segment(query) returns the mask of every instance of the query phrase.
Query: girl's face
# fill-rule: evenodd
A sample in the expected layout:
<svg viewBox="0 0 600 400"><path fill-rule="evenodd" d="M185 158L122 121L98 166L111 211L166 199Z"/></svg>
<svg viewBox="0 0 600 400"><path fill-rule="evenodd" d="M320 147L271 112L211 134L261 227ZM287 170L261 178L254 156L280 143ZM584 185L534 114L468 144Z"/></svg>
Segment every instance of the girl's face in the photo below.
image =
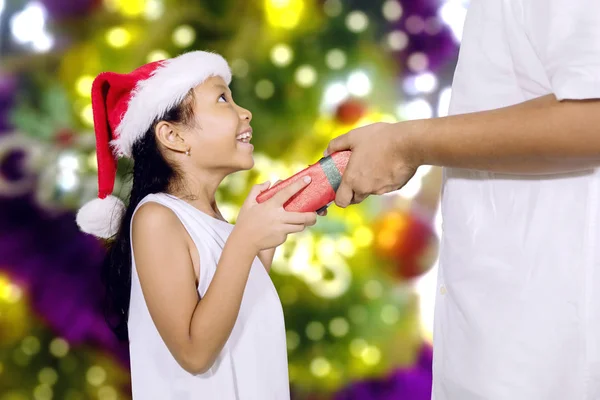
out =
<svg viewBox="0 0 600 400"><path fill-rule="evenodd" d="M210 77L201 84L194 88L193 115L193 120L189 127L184 129L181 133L190 151L190 159L198 168L226 173L250 169L254 166L253 153L253 146L250 142L252 135L250 124L252 117L251 112L235 104L230 91L224 80L220 77Z"/></svg>

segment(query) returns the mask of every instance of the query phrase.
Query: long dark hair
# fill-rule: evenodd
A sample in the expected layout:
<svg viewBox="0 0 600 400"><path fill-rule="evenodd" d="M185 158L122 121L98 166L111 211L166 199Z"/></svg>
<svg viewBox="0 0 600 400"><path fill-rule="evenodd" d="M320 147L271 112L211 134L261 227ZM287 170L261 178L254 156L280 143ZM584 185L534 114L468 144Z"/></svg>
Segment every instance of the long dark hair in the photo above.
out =
<svg viewBox="0 0 600 400"><path fill-rule="evenodd" d="M109 249L102 268L102 280L106 289L106 295L104 305L104 313L107 323L119 339L128 340L128 332L127 325L130 301L132 262L130 236L131 221L135 210L141 200L149 194L167 192L175 183L181 179L181 174L174 165L169 164L159 149L155 133L155 128L158 122L164 121L176 124L189 124L193 117L193 94L191 90L187 96L179 105L168 111L160 118L156 120L144 135L134 143L132 150L133 159L132 188L127 207L122 219L119 230L109 245Z"/></svg>

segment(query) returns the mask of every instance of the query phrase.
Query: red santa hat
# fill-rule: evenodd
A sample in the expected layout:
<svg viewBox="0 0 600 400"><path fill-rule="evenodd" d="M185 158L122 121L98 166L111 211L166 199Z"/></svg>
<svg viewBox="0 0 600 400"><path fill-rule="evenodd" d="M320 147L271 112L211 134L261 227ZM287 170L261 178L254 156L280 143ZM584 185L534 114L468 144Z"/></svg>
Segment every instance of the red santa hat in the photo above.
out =
<svg viewBox="0 0 600 400"><path fill-rule="evenodd" d="M149 63L128 74L105 72L98 75L92 84L92 101L98 168L99 197L84 205L77 214L76 221L82 231L103 238L110 238L117 233L125 207L121 200L112 195L117 169L117 158L122 157L131 157L133 144L144 135L154 122L169 110L181 103L190 90L212 76L221 76L228 85L232 79L230 69L224 58L217 54L201 51L194 51L166 60Z"/></svg>

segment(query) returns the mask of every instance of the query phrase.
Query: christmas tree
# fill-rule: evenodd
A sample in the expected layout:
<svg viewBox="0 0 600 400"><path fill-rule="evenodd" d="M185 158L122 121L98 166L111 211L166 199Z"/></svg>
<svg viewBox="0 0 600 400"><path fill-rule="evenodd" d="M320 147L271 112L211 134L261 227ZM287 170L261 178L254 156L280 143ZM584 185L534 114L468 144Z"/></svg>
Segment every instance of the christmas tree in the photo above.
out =
<svg viewBox="0 0 600 400"><path fill-rule="evenodd" d="M33 2L25 0L7 3L0 17L0 49L3 53L0 107L0 174L0 296L1 324L0 399L100 398L128 398L127 345L116 342L102 321L99 267L105 250L102 243L77 231L72 213L82 204L96 196L96 168L90 92L92 79L102 71L128 72L142 64L196 49L217 51L229 60L234 76L231 88L236 102L253 111L255 169L228 177L216 197L225 216L232 222L251 185L261 181L283 179L317 160L331 138L370 122L432 117L438 100L442 111L458 45L447 16L464 10L459 2L379 0L272 0L254 1L232 0L48 0ZM419 299L412 282L432 266L437 255L437 239L432 224L438 200L439 170L422 167L409 185L393 195L370 198L361 205L342 210L335 208L312 229L291 238L278 249L271 274L283 303L286 319L290 379L295 398L428 398L431 384L430 355L419 319ZM122 160L115 194L127 199L130 164Z"/></svg>

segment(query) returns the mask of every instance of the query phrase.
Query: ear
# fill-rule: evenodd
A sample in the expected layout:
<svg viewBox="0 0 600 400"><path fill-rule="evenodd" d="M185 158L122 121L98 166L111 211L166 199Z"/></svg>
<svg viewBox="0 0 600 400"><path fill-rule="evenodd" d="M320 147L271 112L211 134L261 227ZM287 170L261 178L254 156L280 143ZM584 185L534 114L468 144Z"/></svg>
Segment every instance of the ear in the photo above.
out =
<svg viewBox="0 0 600 400"><path fill-rule="evenodd" d="M176 126L168 122L164 121L160 121L155 128L155 133L157 141L165 147L173 151L181 153L185 153L188 149L184 140L180 134Z"/></svg>

